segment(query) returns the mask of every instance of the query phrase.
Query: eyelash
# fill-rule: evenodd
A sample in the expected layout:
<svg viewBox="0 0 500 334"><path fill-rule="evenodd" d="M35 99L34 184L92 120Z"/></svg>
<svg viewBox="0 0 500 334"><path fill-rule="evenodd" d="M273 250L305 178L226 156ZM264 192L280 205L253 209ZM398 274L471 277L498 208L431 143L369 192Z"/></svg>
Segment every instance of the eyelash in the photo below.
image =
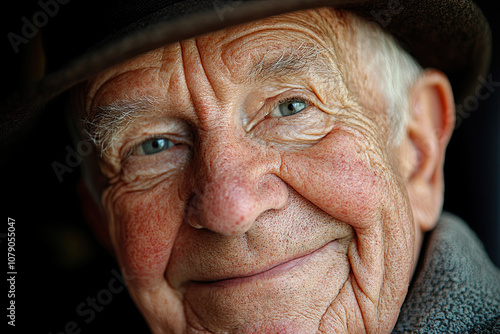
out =
<svg viewBox="0 0 500 334"><path fill-rule="evenodd" d="M295 95L294 96L286 97L279 99L277 102L273 103L271 107L264 118L268 118L272 111L276 109L279 105L290 102L299 100L304 102L307 106L304 111L309 108L312 104L309 99L302 97L304 96ZM135 151L142 145L146 142L150 140L157 139L164 139L169 140L175 143L173 140L164 135L153 134L147 136L137 143L133 145L130 149L129 148L121 160L124 161L130 157L133 153Z"/></svg>
<svg viewBox="0 0 500 334"><path fill-rule="evenodd" d="M173 142L172 140L168 138L164 135L152 134L154 135L149 135L144 138L141 138L141 140L130 148L127 151L122 159L122 162L129 158L129 157L133 155L133 152L137 150L142 145L146 142L150 140L157 139L164 139L169 140Z"/></svg>
<svg viewBox="0 0 500 334"><path fill-rule="evenodd" d="M298 100L303 101L307 104L307 107L311 106L311 102L307 99L300 96L293 96L289 97L286 97L279 100L277 101L279 102L275 103L271 109L272 110L273 110L279 106L281 104L282 104Z"/></svg>
<svg viewBox="0 0 500 334"><path fill-rule="evenodd" d="M309 99L299 95L292 95L294 96L285 97L280 99L275 103L272 104L271 107L266 113L263 119L262 120L270 118L275 118L275 117L271 116L272 112L282 104L284 104L295 101L303 101L306 105L306 107L298 113L294 115L286 116L288 117L292 117L298 114L302 114L303 115L308 111L309 107L313 105L313 104ZM276 118L277 119L282 119L282 117L278 117L280 118Z"/></svg>

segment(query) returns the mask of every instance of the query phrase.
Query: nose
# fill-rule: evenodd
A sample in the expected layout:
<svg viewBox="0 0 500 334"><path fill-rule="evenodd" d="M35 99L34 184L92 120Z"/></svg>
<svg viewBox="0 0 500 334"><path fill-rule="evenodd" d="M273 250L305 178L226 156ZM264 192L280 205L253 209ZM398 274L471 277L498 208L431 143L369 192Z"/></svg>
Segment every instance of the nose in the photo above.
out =
<svg viewBox="0 0 500 334"><path fill-rule="evenodd" d="M260 214L268 210L282 208L288 200L288 191L286 185L276 174L279 169L279 155L271 153L270 150L251 143L243 138L239 140L234 138L221 140L222 135L211 139L207 138L202 139L198 150L195 154L193 163L192 194L188 203L186 217L187 221L191 226L199 229L204 228L223 235L231 236L244 234L250 229Z"/></svg>

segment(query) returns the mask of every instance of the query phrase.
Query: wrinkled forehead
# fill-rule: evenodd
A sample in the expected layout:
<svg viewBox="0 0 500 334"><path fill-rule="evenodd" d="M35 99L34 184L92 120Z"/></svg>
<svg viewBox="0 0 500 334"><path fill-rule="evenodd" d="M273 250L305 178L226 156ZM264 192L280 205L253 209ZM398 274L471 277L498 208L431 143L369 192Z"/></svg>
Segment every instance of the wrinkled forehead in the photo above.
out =
<svg viewBox="0 0 500 334"><path fill-rule="evenodd" d="M274 70L273 74L287 75L286 70L314 61L321 67L326 61L315 61L328 59L330 67L338 61L336 51L340 42L344 43L346 34L344 16L328 8L321 8L284 14L237 26L200 36L194 39L200 58L204 64L212 65L217 64L221 75L226 75L236 82L249 81L248 78L265 75ZM172 44L146 53L109 69L90 79L83 90L85 113L90 112L96 100L100 96L112 85L118 83L116 79L125 74L154 68L168 72L181 71L183 64L182 42ZM330 72L336 68L316 68L320 72ZM275 73L283 69L283 73ZM128 90L132 85L127 85Z"/></svg>

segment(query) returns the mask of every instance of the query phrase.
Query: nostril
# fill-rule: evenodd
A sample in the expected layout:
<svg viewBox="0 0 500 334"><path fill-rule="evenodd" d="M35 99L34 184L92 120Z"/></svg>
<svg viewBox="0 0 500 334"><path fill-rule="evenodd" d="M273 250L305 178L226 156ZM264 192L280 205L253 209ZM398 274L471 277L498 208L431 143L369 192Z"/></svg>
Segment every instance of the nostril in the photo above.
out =
<svg viewBox="0 0 500 334"><path fill-rule="evenodd" d="M280 209L286 204L288 197L288 189L284 181L274 174L269 174L269 165L267 160L256 159L249 161L238 158L230 159L224 155L208 156L217 162L216 166L207 160L194 174L192 188L185 204L185 221L187 225L198 230L202 229L228 236L244 234L252 227L258 216L269 209Z"/></svg>
<svg viewBox="0 0 500 334"><path fill-rule="evenodd" d="M255 193L254 187L250 182L242 181L237 177L231 177L225 176L204 183L201 190L197 189L191 194L186 203L185 212L185 221L187 225L196 229L205 229L225 235L235 235L244 233L251 225L256 218L260 207L258 197Z"/></svg>
<svg viewBox="0 0 500 334"><path fill-rule="evenodd" d="M188 224L192 227L199 230L204 228L203 226L197 223L192 221L191 219L189 222L188 220Z"/></svg>
<svg viewBox="0 0 500 334"><path fill-rule="evenodd" d="M204 228L198 221L199 219L198 210L199 212L198 203L197 197L194 193L189 199L187 203L186 208L185 220L187 224L196 229L202 229Z"/></svg>

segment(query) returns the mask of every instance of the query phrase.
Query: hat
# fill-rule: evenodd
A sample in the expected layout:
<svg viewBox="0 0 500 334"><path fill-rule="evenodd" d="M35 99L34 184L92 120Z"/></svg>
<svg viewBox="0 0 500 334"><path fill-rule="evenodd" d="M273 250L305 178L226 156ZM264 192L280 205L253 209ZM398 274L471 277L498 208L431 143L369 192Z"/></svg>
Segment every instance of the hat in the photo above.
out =
<svg viewBox="0 0 500 334"><path fill-rule="evenodd" d="M7 35L11 56L20 58L23 54L29 60L23 65L31 68L28 78L7 78L11 86L0 95L0 146L7 146L15 139L17 134L27 131L41 114L48 102L73 86L110 67L138 55L171 43L227 27L292 11L327 6L351 11L378 24L395 36L404 48L424 67L436 68L448 75L452 84L457 102L468 95L488 69L491 51L491 35L488 23L479 8L470 0L267 0L254 1L234 0L188 0L178 1L156 0L121 0L101 1L39 0L22 16L14 20Z"/></svg>

